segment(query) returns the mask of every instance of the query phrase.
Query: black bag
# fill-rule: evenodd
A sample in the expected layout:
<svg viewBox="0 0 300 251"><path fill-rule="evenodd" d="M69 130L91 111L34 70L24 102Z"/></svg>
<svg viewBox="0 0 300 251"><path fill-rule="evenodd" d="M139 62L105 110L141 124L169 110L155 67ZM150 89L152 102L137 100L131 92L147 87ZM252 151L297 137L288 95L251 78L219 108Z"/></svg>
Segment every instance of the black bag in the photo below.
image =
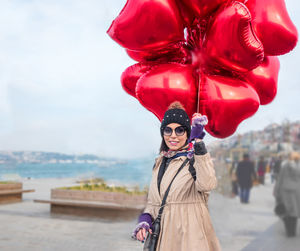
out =
<svg viewBox="0 0 300 251"><path fill-rule="evenodd" d="M160 216L156 218L156 219L152 224L153 231L151 235L148 231L148 235L145 242L143 250L146 251L155 251L156 249L159 236L160 230L160 223L161 219Z"/></svg>
<svg viewBox="0 0 300 251"><path fill-rule="evenodd" d="M185 165L188 161L190 159L186 159L178 170L177 172L170 183L169 186L166 191L157 217L152 224L153 231L151 235L148 231L148 233L144 246L143 251L155 251L157 246L159 235L160 233L161 217L166 201L170 188L174 180L177 175Z"/></svg>

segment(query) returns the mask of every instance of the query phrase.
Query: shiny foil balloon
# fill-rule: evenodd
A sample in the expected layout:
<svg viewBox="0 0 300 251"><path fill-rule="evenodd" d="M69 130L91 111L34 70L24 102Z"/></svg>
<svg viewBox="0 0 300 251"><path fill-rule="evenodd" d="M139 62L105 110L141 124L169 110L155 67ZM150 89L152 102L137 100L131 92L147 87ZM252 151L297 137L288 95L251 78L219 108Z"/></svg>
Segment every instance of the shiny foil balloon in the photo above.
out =
<svg viewBox="0 0 300 251"><path fill-rule="evenodd" d="M254 34L251 28L251 16L246 6L239 2L235 2L217 14L206 36L203 46L203 50L204 56L208 64L209 64L213 67L220 67L241 72L249 71L257 67L262 61L264 57L263 47L261 43Z"/></svg>
<svg viewBox="0 0 300 251"><path fill-rule="evenodd" d="M185 63L185 61L187 57L187 53L186 49L182 43L176 43L174 44L169 44L168 46L161 49L155 50L150 50L136 51L127 49L126 51L129 56L136 61L141 62L158 62L162 63L171 62Z"/></svg>
<svg viewBox="0 0 300 251"><path fill-rule="evenodd" d="M127 68L123 73L121 77L121 81L123 89L129 94L133 96L134 97L136 97L136 93L135 95L136 89L136 84L140 77L144 74L151 69L151 65L144 64L140 63L138 63Z"/></svg>
<svg viewBox="0 0 300 251"><path fill-rule="evenodd" d="M252 23L254 31L259 38L263 44L265 53L267 55L281 55L286 53L290 51L295 47L297 43L298 37L297 29L290 19L288 14L286 8L284 0L248 0L246 4L250 11L253 19Z"/></svg>
<svg viewBox="0 0 300 251"><path fill-rule="evenodd" d="M119 15L113 22L107 33L118 43L125 48L132 50L148 50L157 48L161 48L168 45L168 44L184 40L183 25L179 11L175 3L175 0L128 0L124 8Z"/></svg>
<svg viewBox="0 0 300 251"><path fill-rule="evenodd" d="M108 30L108 34L117 42L126 49L129 56L140 63L126 69L121 78L122 85L126 92L137 98L142 105L157 116L161 120L169 104L175 101L182 102L190 116L196 111L208 115L209 123L206 128L209 133L216 137L223 138L233 134L239 123L255 113L259 105L264 105L270 103L276 95L279 66L278 58L267 56L286 53L295 47L298 37L297 30L289 18L283 0L242 0L238 1L228 0L128 0L124 8Z"/></svg>
<svg viewBox="0 0 300 251"><path fill-rule="evenodd" d="M199 109L200 113L208 116L208 125L204 128L212 135L219 138L224 138L233 134L237 127L242 121L251 116L256 112L259 106L259 98L255 90L249 85L241 80L218 76L207 76L203 75L201 79L201 86L199 94Z"/></svg>
<svg viewBox="0 0 300 251"><path fill-rule="evenodd" d="M259 96L261 105L265 105L270 103L275 97L277 93L277 86L278 76L280 65L279 58L270 56L265 58L262 64L253 70L249 72L245 73L244 78L255 90Z"/></svg>
<svg viewBox="0 0 300 251"><path fill-rule="evenodd" d="M196 79L194 75L192 67L175 63L171 64L163 64L153 68L152 70L142 76L137 82L136 93L137 98L144 107L156 115L161 121L165 112L170 104L175 101L179 101L185 108L188 115L191 117L196 110L197 102L197 94Z"/></svg>
<svg viewBox="0 0 300 251"><path fill-rule="evenodd" d="M204 17L210 14L218 8L222 4L228 2L228 0L178 0L180 1L186 5L190 10L192 12L198 17Z"/></svg>
<svg viewBox="0 0 300 251"><path fill-rule="evenodd" d="M183 21L185 27L191 27L189 26L193 25L194 20L197 18L193 10L192 10L187 6L186 6L182 0L175 0L178 8L180 11L181 17Z"/></svg>

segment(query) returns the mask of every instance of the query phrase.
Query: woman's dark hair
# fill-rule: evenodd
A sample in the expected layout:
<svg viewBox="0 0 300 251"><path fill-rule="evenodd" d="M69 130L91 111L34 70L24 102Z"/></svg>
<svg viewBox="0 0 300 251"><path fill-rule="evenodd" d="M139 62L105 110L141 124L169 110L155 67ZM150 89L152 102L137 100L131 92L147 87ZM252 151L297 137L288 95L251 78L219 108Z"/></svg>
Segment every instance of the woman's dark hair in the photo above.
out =
<svg viewBox="0 0 300 251"><path fill-rule="evenodd" d="M159 152L160 153L163 151L167 152L169 149L165 142L164 138L162 138L162 140Z"/></svg>

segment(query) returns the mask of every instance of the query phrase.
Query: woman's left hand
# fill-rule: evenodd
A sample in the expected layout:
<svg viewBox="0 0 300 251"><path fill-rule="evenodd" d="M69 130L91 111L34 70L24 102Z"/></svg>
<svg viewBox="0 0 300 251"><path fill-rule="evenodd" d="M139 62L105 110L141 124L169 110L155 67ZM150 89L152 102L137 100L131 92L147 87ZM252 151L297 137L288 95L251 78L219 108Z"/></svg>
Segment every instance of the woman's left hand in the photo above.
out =
<svg viewBox="0 0 300 251"><path fill-rule="evenodd" d="M136 236L137 240L142 241L140 242L144 242L147 236L147 232L150 232L148 233L152 234L152 230L151 229L147 230L145 228L141 228L138 232Z"/></svg>
<svg viewBox="0 0 300 251"><path fill-rule="evenodd" d="M193 117L192 118L192 125L191 134L189 140L190 142L195 139L203 139L205 135L204 128L205 125L207 125L208 121L207 117L204 115L199 114L201 113L194 113Z"/></svg>

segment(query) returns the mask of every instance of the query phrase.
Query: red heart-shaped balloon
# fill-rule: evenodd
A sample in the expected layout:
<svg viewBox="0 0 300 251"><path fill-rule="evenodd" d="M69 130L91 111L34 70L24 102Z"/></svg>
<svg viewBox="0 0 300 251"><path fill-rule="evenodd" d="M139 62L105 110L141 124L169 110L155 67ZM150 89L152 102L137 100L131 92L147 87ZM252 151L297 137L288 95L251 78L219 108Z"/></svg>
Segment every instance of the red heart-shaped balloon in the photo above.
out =
<svg viewBox="0 0 300 251"><path fill-rule="evenodd" d="M234 133L238 125L245 119L253 115L259 107L259 97L254 89L246 83L240 80L219 76L208 76L202 75L199 96L199 109L200 113L207 115L209 123L205 128L211 135L220 138L224 138L229 136Z"/></svg>
<svg viewBox="0 0 300 251"><path fill-rule="evenodd" d="M259 96L261 105L265 105L271 102L275 98L277 91L277 86L278 76L280 65L279 59L276 57L272 57L270 56L265 58L262 64L253 70L244 74L244 80L252 86L256 91Z"/></svg>
<svg viewBox="0 0 300 251"><path fill-rule="evenodd" d="M142 51L126 50L127 54L133 59L139 62L151 62L155 61L156 65L158 63L166 63L170 62L185 63L186 59L187 57L188 59L188 52L184 44L180 43L177 43L173 44L169 44L168 46L161 49L155 50L144 50Z"/></svg>
<svg viewBox="0 0 300 251"><path fill-rule="evenodd" d="M176 5L175 0L128 0L125 6L117 18L115 19L107 32L115 41L125 48L133 50L148 50L156 48L161 48L173 42L184 41L183 25L181 17Z"/></svg>
<svg viewBox="0 0 300 251"><path fill-rule="evenodd" d="M292 50L296 46L298 38L298 34L296 28L292 22L287 12L284 0L249 0L246 4L250 11L252 15L252 24L255 32L258 37L263 44L264 48L265 55L281 55L286 53Z"/></svg>
<svg viewBox="0 0 300 251"><path fill-rule="evenodd" d="M183 21L185 27L190 27L193 23L196 17L195 14L196 13L187 6L185 4L182 0L175 0L179 10L180 10L181 17Z"/></svg>
<svg viewBox="0 0 300 251"><path fill-rule="evenodd" d="M204 17L210 14L215 10L223 3L228 2L228 0L178 0L184 3L197 17Z"/></svg>
<svg viewBox="0 0 300 251"><path fill-rule="evenodd" d="M205 57L208 64L216 68L222 67L229 70L234 70L244 72L256 68L262 61L264 57L263 48L262 44L256 37L251 28L251 16L249 11L245 5L239 2L234 2L223 10L218 11L208 31L203 44L203 57Z"/></svg>
<svg viewBox="0 0 300 251"><path fill-rule="evenodd" d="M126 92L134 97L136 97L136 84L140 77L144 74L151 69L151 65L147 64L138 63L129 67L122 73L121 78L121 83L123 88Z"/></svg>
<svg viewBox="0 0 300 251"><path fill-rule="evenodd" d="M156 67L152 68L152 70L143 75L137 82L136 93L137 98L142 105L157 116L159 120L162 120L165 112L170 104L175 101L179 101L184 107L188 115L191 117L196 110L197 89L196 84L196 79L191 66L173 63L171 64L162 64Z"/></svg>

